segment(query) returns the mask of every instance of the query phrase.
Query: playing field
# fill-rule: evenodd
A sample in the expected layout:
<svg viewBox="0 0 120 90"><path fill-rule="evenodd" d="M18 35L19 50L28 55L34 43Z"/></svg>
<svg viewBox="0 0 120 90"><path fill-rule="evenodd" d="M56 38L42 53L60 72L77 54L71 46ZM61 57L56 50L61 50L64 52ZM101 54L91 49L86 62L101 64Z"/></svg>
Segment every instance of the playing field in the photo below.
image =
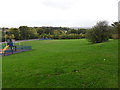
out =
<svg viewBox="0 0 120 90"><path fill-rule="evenodd" d="M91 44L86 40L85 39L77 40L73 39L75 40L40 40L32 41L22 42L23 45L31 45L33 49L33 50L25 52L18 53L13 55L5 56L4 56L2 61L3 63L3 88L117 88L118 86L118 45L117 40L111 40L108 42L97 44Z"/></svg>

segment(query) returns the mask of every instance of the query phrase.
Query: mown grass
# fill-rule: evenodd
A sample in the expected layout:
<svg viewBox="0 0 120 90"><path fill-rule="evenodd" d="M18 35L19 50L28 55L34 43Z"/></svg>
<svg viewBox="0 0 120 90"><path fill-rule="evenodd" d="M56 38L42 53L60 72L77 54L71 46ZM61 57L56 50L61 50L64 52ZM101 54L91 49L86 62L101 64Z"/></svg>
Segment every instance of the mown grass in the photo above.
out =
<svg viewBox="0 0 120 90"><path fill-rule="evenodd" d="M117 88L118 86L118 45L117 40L111 40L108 42L97 44L91 44L86 40L83 39L79 40L43 40L34 41L22 42L23 45L31 45L33 49L33 50L12 55L3 57L3 88Z"/></svg>

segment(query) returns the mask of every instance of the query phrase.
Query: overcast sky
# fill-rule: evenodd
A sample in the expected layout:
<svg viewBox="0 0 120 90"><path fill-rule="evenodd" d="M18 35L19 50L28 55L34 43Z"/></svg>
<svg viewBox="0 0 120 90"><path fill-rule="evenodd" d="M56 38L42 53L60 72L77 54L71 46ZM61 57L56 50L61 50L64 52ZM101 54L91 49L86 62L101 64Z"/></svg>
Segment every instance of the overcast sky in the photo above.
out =
<svg viewBox="0 0 120 90"><path fill-rule="evenodd" d="M97 21L106 20L110 23L118 20L118 1L120 0L0 0L0 27L18 27L23 25L32 26L54 26L73 27L90 27L94 25Z"/></svg>

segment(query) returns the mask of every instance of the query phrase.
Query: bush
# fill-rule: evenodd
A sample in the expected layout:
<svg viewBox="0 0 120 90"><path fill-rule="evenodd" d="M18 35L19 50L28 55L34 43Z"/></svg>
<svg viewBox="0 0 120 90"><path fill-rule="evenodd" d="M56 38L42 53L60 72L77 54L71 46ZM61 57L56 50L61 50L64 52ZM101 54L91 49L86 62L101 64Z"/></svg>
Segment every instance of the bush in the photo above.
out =
<svg viewBox="0 0 120 90"><path fill-rule="evenodd" d="M85 38L85 34L61 34L57 35L59 34L51 35L47 34L43 34L38 37L40 38L45 38L58 39L80 39Z"/></svg>
<svg viewBox="0 0 120 90"><path fill-rule="evenodd" d="M103 42L108 41L110 36L109 31L109 27L107 22L105 21L101 21L97 23L92 29L88 30L87 34L86 38L87 36L88 41L92 42L93 43L99 43Z"/></svg>

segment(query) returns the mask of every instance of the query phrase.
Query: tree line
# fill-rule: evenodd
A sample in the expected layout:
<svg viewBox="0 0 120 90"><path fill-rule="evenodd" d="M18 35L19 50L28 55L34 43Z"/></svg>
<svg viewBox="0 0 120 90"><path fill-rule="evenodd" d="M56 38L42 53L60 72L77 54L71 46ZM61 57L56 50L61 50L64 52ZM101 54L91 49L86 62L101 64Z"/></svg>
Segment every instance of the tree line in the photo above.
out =
<svg viewBox="0 0 120 90"><path fill-rule="evenodd" d="M2 41L5 41L5 39L12 39L19 40L36 39L44 38L59 39L80 39L84 38L89 39L87 40L93 43L98 43L107 41L111 38L112 39L118 39L120 38L119 33L120 35L120 22L114 22L111 26L110 24L109 26L107 21L100 21L96 23L96 25L91 28L88 29L84 28L75 29L64 27L35 27L21 26L18 28L1 28L2 30Z"/></svg>
<svg viewBox="0 0 120 90"><path fill-rule="evenodd" d="M21 26L18 28L2 28L2 41L5 41L5 39L9 39L22 40L33 39L44 38L59 39L77 39L82 38L84 37L85 39L85 35L86 29L81 29L83 28L79 29L73 29L65 27L33 27Z"/></svg>

